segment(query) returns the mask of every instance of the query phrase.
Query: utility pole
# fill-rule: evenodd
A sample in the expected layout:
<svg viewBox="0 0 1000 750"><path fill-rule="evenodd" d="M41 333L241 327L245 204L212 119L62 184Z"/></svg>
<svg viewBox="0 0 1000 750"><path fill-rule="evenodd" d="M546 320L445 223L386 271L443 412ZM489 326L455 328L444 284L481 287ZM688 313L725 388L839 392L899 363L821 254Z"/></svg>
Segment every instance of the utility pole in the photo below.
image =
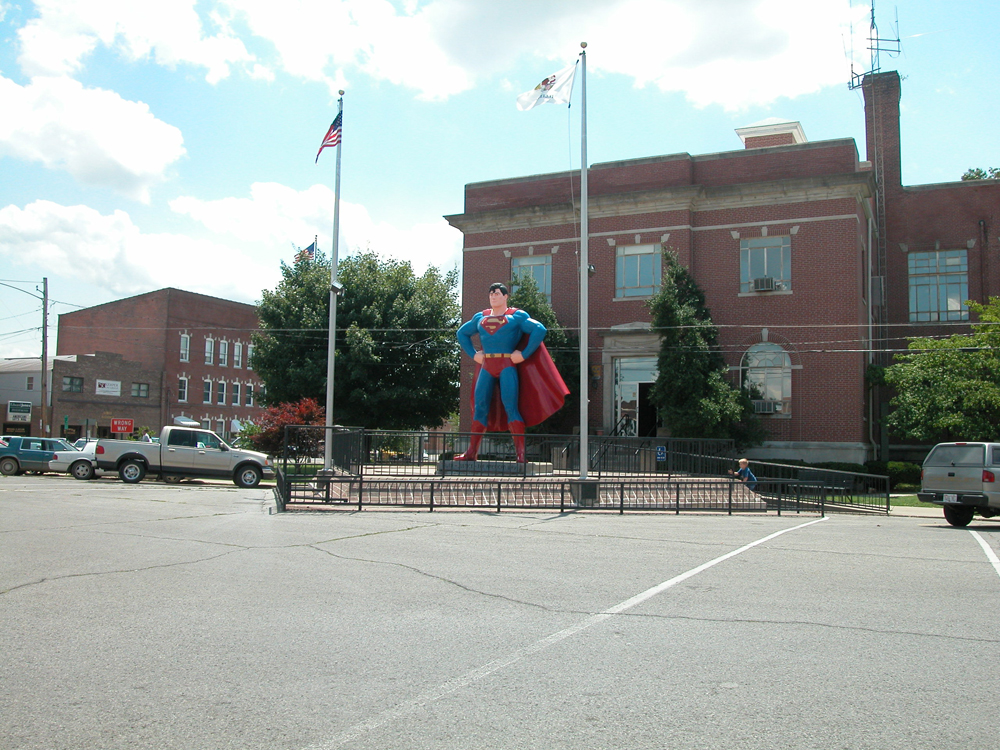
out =
<svg viewBox="0 0 1000 750"><path fill-rule="evenodd" d="M47 425L49 416L47 412L48 385L47 323L48 297L48 286L47 277L43 277L43 284L42 329L41 352L41 404L40 408L41 424L41 435L44 437L48 435Z"/></svg>

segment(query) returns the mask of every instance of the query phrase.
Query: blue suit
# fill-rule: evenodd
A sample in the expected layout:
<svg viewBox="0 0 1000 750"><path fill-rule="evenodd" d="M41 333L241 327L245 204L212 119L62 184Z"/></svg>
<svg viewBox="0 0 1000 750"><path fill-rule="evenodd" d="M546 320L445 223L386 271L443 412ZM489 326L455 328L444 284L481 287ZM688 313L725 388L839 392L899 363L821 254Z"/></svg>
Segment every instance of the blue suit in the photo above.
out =
<svg viewBox="0 0 1000 750"><path fill-rule="evenodd" d="M471 357L475 356L476 351L472 343L472 335L479 334L483 352L487 355L477 380L474 393L474 421L486 426L494 388L499 381L501 398L509 422L523 422L518 406L518 378L517 369L508 357L514 352L525 334L529 337L522 354L526 360L536 351L548 332L543 324L533 319L523 310L508 308L502 316L495 316L490 309L477 314L457 330L458 342L465 353Z"/></svg>

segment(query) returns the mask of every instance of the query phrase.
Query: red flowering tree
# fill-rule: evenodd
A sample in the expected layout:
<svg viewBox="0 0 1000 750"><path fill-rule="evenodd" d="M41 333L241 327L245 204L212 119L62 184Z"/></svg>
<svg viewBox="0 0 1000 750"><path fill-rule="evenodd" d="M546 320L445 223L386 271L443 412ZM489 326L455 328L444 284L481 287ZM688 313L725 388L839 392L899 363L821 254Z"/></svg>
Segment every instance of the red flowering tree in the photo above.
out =
<svg viewBox="0 0 1000 750"><path fill-rule="evenodd" d="M307 397L293 403L285 403L269 407L253 420L253 427L248 432L247 437L255 449L273 456L282 456L285 445L285 426L290 425L317 425L321 426L325 424L325 409L313 398ZM323 430L289 430L289 444L290 456L297 459L318 455L323 435Z"/></svg>

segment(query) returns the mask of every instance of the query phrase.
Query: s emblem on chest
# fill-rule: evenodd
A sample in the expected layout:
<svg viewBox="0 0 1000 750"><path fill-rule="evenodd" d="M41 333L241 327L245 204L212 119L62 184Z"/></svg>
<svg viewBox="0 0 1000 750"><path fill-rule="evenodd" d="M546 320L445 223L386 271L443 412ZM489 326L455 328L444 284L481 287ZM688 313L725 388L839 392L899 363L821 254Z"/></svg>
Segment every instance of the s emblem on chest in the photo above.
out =
<svg viewBox="0 0 1000 750"><path fill-rule="evenodd" d="M480 325L488 334L492 335L503 326L507 324L508 320L506 316L487 316L481 319Z"/></svg>

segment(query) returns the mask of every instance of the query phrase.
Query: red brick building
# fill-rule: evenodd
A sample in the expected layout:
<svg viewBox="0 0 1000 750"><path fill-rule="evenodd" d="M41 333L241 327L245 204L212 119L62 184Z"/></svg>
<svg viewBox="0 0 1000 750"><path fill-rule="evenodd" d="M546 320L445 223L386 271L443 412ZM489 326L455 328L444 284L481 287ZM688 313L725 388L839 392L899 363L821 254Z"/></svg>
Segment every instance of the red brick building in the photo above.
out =
<svg viewBox="0 0 1000 750"><path fill-rule="evenodd" d="M239 424L259 414L258 398L263 384L250 367L252 352L251 333L259 328L254 306L175 289L168 288L59 316L57 355L77 355L74 360L57 362L59 372L53 372L52 431L76 437L88 431L93 435L108 435L111 418L133 418L137 429L146 425L156 430L180 416L187 417L227 438L239 429Z"/></svg>
<svg viewBox="0 0 1000 750"><path fill-rule="evenodd" d="M809 143L798 123L777 123L738 130L745 150L694 156L685 153L593 165L589 172L589 262L593 265L589 293L590 431L654 434L658 426L647 395L655 376L659 337L650 330L646 302L660 284L660 249L673 250L703 289L735 382L754 383L762 396L754 405L766 424L771 439L751 455L813 460L864 461L885 441L877 428L883 394L871 395L865 379L866 367L904 336L922 334L926 325L963 324L960 310L938 311L962 294L960 268L965 268L966 294L978 300L1000 283L985 261L1000 193L999 184L966 183L903 188L899 178L899 79L896 72L869 76L865 83L869 162L860 160L853 138ZM446 218L464 233L463 315L466 319L485 306L487 285L529 272L548 295L562 324L578 327L579 174L561 173L467 184L464 213ZM468 405L473 371L469 360L463 362L461 404ZM470 414L462 413L461 429L468 429ZM969 284L969 267L982 282Z"/></svg>

